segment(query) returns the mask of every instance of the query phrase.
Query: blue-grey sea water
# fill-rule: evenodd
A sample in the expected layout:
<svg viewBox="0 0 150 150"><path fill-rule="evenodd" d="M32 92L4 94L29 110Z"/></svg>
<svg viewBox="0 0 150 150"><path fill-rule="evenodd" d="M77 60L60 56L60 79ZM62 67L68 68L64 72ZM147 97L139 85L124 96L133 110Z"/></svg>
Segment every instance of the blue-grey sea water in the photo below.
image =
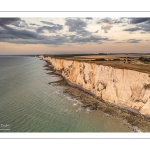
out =
<svg viewBox="0 0 150 150"><path fill-rule="evenodd" d="M49 75L47 70L42 66L46 65L46 62L36 57L14 56L0 56L0 132L131 132L131 128L121 120L115 117L106 114L99 110L91 111L91 112L87 109L82 107L79 101L75 100L71 95L63 93L65 87L48 84L50 82L60 80L60 77L56 75Z"/></svg>

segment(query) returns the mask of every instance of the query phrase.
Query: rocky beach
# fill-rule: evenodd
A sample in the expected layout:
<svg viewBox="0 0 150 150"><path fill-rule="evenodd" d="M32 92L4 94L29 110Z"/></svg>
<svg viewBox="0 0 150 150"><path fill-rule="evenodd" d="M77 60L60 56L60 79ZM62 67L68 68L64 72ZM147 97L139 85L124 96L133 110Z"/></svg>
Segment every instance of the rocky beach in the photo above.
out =
<svg viewBox="0 0 150 150"><path fill-rule="evenodd" d="M84 88L80 85L75 84L70 81L70 80L65 78L60 70L56 69L55 68L50 61L46 60L45 61L47 62L46 69L51 71L50 74L56 74L62 77L63 78L59 81L50 83L48 84L51 84L59 86L65 86L66 88L67 89L63 92L66 93L68 93L82 103L82 107L85 108L89 109L89 111L96 110L101 110L105 113L116 117L122 120L126 120L132 127L137 127L147 132L150 131L150 119L149 115L145 115L141 114L138 110L125 105L113 103L109 101L106 101L89 90ZM133 132L135 130L137 130L133 128Z"/></svg>

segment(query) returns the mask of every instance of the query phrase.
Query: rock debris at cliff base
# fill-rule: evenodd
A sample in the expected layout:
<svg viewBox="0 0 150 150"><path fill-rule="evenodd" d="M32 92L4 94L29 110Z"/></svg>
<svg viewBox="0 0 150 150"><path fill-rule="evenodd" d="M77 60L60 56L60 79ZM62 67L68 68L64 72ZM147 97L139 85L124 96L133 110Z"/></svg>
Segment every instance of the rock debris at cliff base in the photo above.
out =
<svg viewBox="0 0 150 150"><path fill-rule="evenodd" d="M94 94L104 100L112 103L126 106L138 111L142 114L145 115L150 115L150 89L145 87L150 84L150 79L149 74L131 70L114 68L110 66L106 66L95 64L97 63L92 63L81 61L70 60L58 58L50 57L43 57L43 59L47 61L50 65L54 67L54 69L58 72L67 80L74 84L78 85Z"/></svg>
<svg viewBox="0 0 150 150"><path fill-rule="evenodd" d="M149 101L149 89L147 89L143 88L145 84L149 84L149 80L150 78L148 74L130 70L127 70L123 69L123 70L110 67L106 66L101 66L100 68L96 68L95 64L92 63L92 64L81 62L60 59L50 58L46 58L47 62L49 60L53 66L55 70L59 71L64 78L75 84L79 85L88 90L90 90L96 95L100 98L104 99L104 101L116 104L120 104L128 107L132 109L130 110L135 110L142 114L150 115L149 114L149 109L148 105ZM149 122L145 120L138 114L140 116L135 116L127 111L128 110L119 112L121 110L115 107L109 108L108 104L104 102L103 104L98 101L92 101L92 97L89 99L84 100L86 99L81 100L84 104L83 108L84 107L89 107L89 108L94 110L99 109L105 112L115 116L121 115L121 116L134 126L138 124L140 124L140 128L142 128L142 124L147 126L147 130L149 130ZM114 90L109 90L108 86L113 86L109 83L113 81L113 85L115 88L115 92L116 90L114 97L116 96L120 98L120 101L114 100L115 98L111 97L108 100L101 95L103 94L101 91L105 90L105 92L108 96L112 95L113 91ZM132 98L130 98L130 105L128 105L129 99L125 100L125 99L121 94L124 96L128 95L127 93L129 88L124 88L125 84L128 87L130 83L130 90L133 92L128 94L130 94ZM73 95L74 95L70 87L67 91L67 92ZM120 86L120 84L118 85L119 80L123 81L124 85ZM98 71L99 75L98 77L95 73L95 67ZM123 91L117 90L116 86L121 89L125 89ZM144 106L144 113L139 112ZM91 88L91 83L95 83L93 82L97 83ZM126 82L127 79L132 81L132 78L134 82ZM96 84L98 84L98 82L100 86L96 89ZM130 78L124 78L126 74ZM119 71L124 71L122 72L118 74ZM142 99L143 97L147 100ZM105 78L105 80L103 79L101 78ZM137 79L136 77L137 74ZM99 81L97 80L100 79ZM59 84L62 82L58 83Z"/></svg>
<svg viewBox="0 0 150 150"><path fill-rule="evenodd" d="M103 101L98 98L96 98L85 92L77 88L73 87L72 87L65 82L65 80L60 81L62 82L56 82L55 86L65 86L66 88L67 89L63 91L64 94L68 94L72 97L81 102L82 104L81 106L84 108L88 108L90 110L100 110L107 114L114 116L118 118L121 118L122 120L126 120L126 121L129 125L130 123L132 127L135 126L136 126L142 130L144 132L149 132L150 130L150 122L144 119L139 116L134 116L136 115L128 111L126 111L120 108L118 108L109 104L104 101Z"/></svg>

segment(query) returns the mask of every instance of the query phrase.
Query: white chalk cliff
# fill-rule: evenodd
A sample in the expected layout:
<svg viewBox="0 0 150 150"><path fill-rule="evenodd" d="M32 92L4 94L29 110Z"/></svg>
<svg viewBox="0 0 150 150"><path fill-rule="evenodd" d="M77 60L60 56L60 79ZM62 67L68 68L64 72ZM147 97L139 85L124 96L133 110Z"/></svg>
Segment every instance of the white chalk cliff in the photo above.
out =
<svg viewBox="0 0 150 150"><path fill-rule="evenodd" d="M132 70L123 69L119 69L108 66L99 65L95 63L82 62L78 61L62 59L61 58L43 57L43 59L49 61L53 66L55 70L61 71L63 77L75 84L79 85L85 89L89 90L90 91L97 96L101 98L105 101L108 101L115 104L129 107L135 109L140 113L146 115L150 115L150 76L148 73L144 73Z"/></svg>

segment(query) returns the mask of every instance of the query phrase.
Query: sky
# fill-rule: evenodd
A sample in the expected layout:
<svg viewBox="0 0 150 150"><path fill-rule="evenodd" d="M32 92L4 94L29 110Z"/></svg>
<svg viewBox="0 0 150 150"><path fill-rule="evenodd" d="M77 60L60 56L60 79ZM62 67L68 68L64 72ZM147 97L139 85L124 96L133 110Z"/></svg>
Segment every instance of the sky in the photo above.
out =
<svg viewBox="0 0 150 150"><path fill-rule="evenodd" d="M123 18L125 17L116 18L102 17L104 18L89 17L75 18L71 17L69 18L0 18L0 55L23 54L68 54L83 53L81 54L89 53L93 54L100 53L136 53L146 53L150 52L150 18Z"/></svg>

